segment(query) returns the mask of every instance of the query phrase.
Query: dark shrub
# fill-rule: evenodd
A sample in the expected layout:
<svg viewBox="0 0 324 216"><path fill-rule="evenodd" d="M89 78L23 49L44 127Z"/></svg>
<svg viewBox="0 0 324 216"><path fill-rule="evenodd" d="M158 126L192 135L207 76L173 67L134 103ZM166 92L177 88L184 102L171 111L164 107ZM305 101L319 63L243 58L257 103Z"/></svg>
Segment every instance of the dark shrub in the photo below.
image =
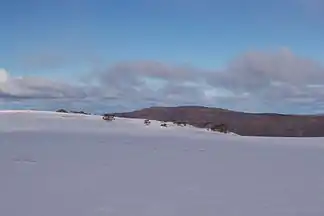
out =
<svg viewBox="0 0 324 216"><path fill-rule="evenodd" d="M146 119L144 122L145 125L149 125L151 123L149 119Z"/></svg>
<svg viewBox="0 0 324 216"><path fill-rule="evenodd" d="M111 115L109 115L105 114L102 118L104 119L102 120L111 121L115 120L115 116Z"/></svg>
<svg viewBox="0 0 324 216"><path fill-rule="evenodd" d="M224 133L228 133L228 129L227 125L223 124L218 124L220 125L212 125L212 128L211 126L210 130L215 131L221 132Z"/></svg>
<svg viewBox="0 0 324 216"><path fill-rule="evenodd" d="M79 114L90 115L90 113L87 113L83 111L71 111L71 113Z"/></svg>
<svg viewBox="0 0 324 216"><path fill-rule="evenodd" d="M67 113L69 112L64 109L60 109L55 112L65 113Z"/></svg>
<svg viewBox="0 0 324 216"><path fill-rule="evenodd" d="M186 122L178 121L176 121L172 122L178 126L182 126L182 127L187 125L187 123Z"/></svg>
<svg viewBox="0 0 324 216"><path fill-rule="evenodd" d="M161 127L167 127L167 124L165 123L161 123Z"/></svg>

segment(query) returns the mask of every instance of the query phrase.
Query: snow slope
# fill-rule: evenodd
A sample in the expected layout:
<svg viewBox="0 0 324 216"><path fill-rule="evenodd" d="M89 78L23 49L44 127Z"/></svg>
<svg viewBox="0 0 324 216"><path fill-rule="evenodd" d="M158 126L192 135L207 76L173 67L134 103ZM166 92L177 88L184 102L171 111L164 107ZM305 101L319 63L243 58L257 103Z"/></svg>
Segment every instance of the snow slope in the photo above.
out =
<svg viewBox="0 0 324 216"><path fill-rule="evenodd" d="M158 122L154 122L149 126L144 126L143 121L135 119L118 119L112 122L103 121L100 116L90 116L44 112L9 111L0 113L0 215L7 216L101 216L105 215L128 216L253 216L324 216L324 138L268 138L244 137L218 134L199 129L175 127L161 128Z"/></svg>

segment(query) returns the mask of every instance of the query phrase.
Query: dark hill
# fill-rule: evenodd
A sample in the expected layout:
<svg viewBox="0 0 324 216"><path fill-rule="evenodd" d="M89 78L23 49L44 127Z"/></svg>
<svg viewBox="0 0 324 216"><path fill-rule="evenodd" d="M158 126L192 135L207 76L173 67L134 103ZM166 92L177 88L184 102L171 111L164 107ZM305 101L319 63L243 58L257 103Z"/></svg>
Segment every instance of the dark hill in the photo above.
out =
<svg viewBox="0 0 324 216"><path fill-rule="evenodd" d="M289 115L270 113L260 113L262 114L240 112L217 108L212 108L196 106L182 106L178 107L153 107L131 112L123 113L113 113L117 117L138 118L165 121L181 121L186 122L197 127L205 127L206 123L210 122L216 124L224 123L228 126L229 130L240 135L247 136L268 136L291 137L324 137L324 116L308 115Z"/></svg>

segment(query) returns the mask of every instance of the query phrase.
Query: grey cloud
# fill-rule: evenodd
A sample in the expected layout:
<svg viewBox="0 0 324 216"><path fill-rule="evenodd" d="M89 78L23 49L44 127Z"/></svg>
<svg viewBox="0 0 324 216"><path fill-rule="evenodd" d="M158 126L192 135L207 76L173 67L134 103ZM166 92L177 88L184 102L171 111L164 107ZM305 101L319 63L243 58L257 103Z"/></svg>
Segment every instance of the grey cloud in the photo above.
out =
<svg viewBox="0 0 324 216"><path fill-rule="evenodd" d="M230 108L243 106L245 110L266 110L270 107L277 107L278 111L292 108L299 109L293 105L299 106L312 103L313 108L321 101L324 100L322 88L313 86L319 86L324 85L324 67L319 63L309 59L297 56L285 47L277 52L248 52L231 61L224 70L219 70L209 71L188 66L169 65L154 61L124 62L119 63L110 67L106 70L102 71L98 77L101 81L101 86L108 91L114 91L117 89L132 98L137 98L139 101L145 98L155 98L155 101L167 103L194 103L226 107ZM214 89L217 94L213 95L206 94L207 90ZM229 92L222 96L223 91ZM144 80L151 79L151 83Z"/></svg>
<svg viewBox="0 0 324 216"><path fill-rule="evenodd" d="M171 65L153 61L134 61L120 62L105 69L96 70L88 75L82 86L70 85L36 77L12 78L2 71L0 75L0 98L30 99L49 98L62 100L80 101L75 104L81 105L84 100L86 107L87 103L96 104L102 108L106 106L122 107L131 109L155 105L183 105L187 104L213 106L245 111L273 112L310 112L324 106L324 67L319 63L296 55L285 48L275 52L248 52L231 61L224 70L205 70L186 65Z"/></svg>
<svg viewBox="0 0 324 216"><path fill-rule="evenodd" d="M136 62L121 62L114 65L107 70L102 72L103 78L114 81L116 81L118 78L121 82L120 77L124 77L121 79L129 79L125 81L137 82L137 84L142 84L140 78L144 77L156 79L167 80L173 79L174 81L178 80L183 81L191 80L197 76L193 67L187 66L170 65L164 64L160 62L154 61L138 61Z"/></svg>
<svg viewBox="0 0 324 216"><path fill-rule="evenodd" d="M114 65L105 70L99 72L97 77L99 85L107 92L116 92L124 98L140 100L159 101L177 101L182 102L186 100L195 101L202 95L198 84L204 82L205 77L199 75L200 71L192 67L188 66L167 65L160 62L150 61L139 61L137 62L121 62Z"/></svg>
<svg viewBox="0 0 324 216"><path fill-rule="evenodd" d="M174 103L175 104L180 103L192 104L203 103L207 102L204 93L204 89L198 86L186 85L180 83L174 84L176 83L169 83L169 84L163 87L160 91L161 95L160 98L164 98L169 101Z"/></svg>
<svg viewBox="0 0 324 216"><path fill-rule="evenodd" d="M254 103L264 104L268 104L273 107L275 103L283 104L283 107L288 107L292 105L296 105L295 109L297 109L301 102L312 104L315 108L318 103L312 103L315 97L317 101L324 101L323 88L319 86L324 84L324 68L320 63L301 57L295 55L287 49L283 49L278 52L249 52L241 56L229 63L228 67L224 71L212 73L207 81L211 86L224 88L229 90L236 94L244 92L248 93L257 101ZM317 89L313 86L318 86Z"/></svg>
<svg viewBox="0 0 324 216"><path fill-rule="evenodd" d="M291 85L301 86L307 84L320 84L323 82L324 74L324 68L318 63L295 55L287 49L283 49L276 53L256 52L249 52L237 58L231 62L225 71L213 74L214 78L209 81L212 84L224 86L225 88L236 89L240 91L245 90L250 91L267 88L274 83L287 83Z"/></svg>

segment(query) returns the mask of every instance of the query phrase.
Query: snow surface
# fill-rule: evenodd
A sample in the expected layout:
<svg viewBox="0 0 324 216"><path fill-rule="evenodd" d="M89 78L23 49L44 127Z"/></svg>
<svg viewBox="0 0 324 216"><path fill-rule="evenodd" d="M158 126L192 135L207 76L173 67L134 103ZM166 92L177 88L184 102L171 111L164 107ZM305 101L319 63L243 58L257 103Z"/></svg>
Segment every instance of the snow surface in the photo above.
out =
<svg viewBox="0 0 324 216"><path fill-rule="evenodd" d="M162 129L157 121L148 126L143 125L143 120L118 118L112 122L103 121L100 116L89 116L73 114L28 111L0 111L0 215L7 216L101 216L105 215L128 216L286 216L324 216L324 138L263 138L234 136L214 133L194 128L174 126Z"/></svg>

